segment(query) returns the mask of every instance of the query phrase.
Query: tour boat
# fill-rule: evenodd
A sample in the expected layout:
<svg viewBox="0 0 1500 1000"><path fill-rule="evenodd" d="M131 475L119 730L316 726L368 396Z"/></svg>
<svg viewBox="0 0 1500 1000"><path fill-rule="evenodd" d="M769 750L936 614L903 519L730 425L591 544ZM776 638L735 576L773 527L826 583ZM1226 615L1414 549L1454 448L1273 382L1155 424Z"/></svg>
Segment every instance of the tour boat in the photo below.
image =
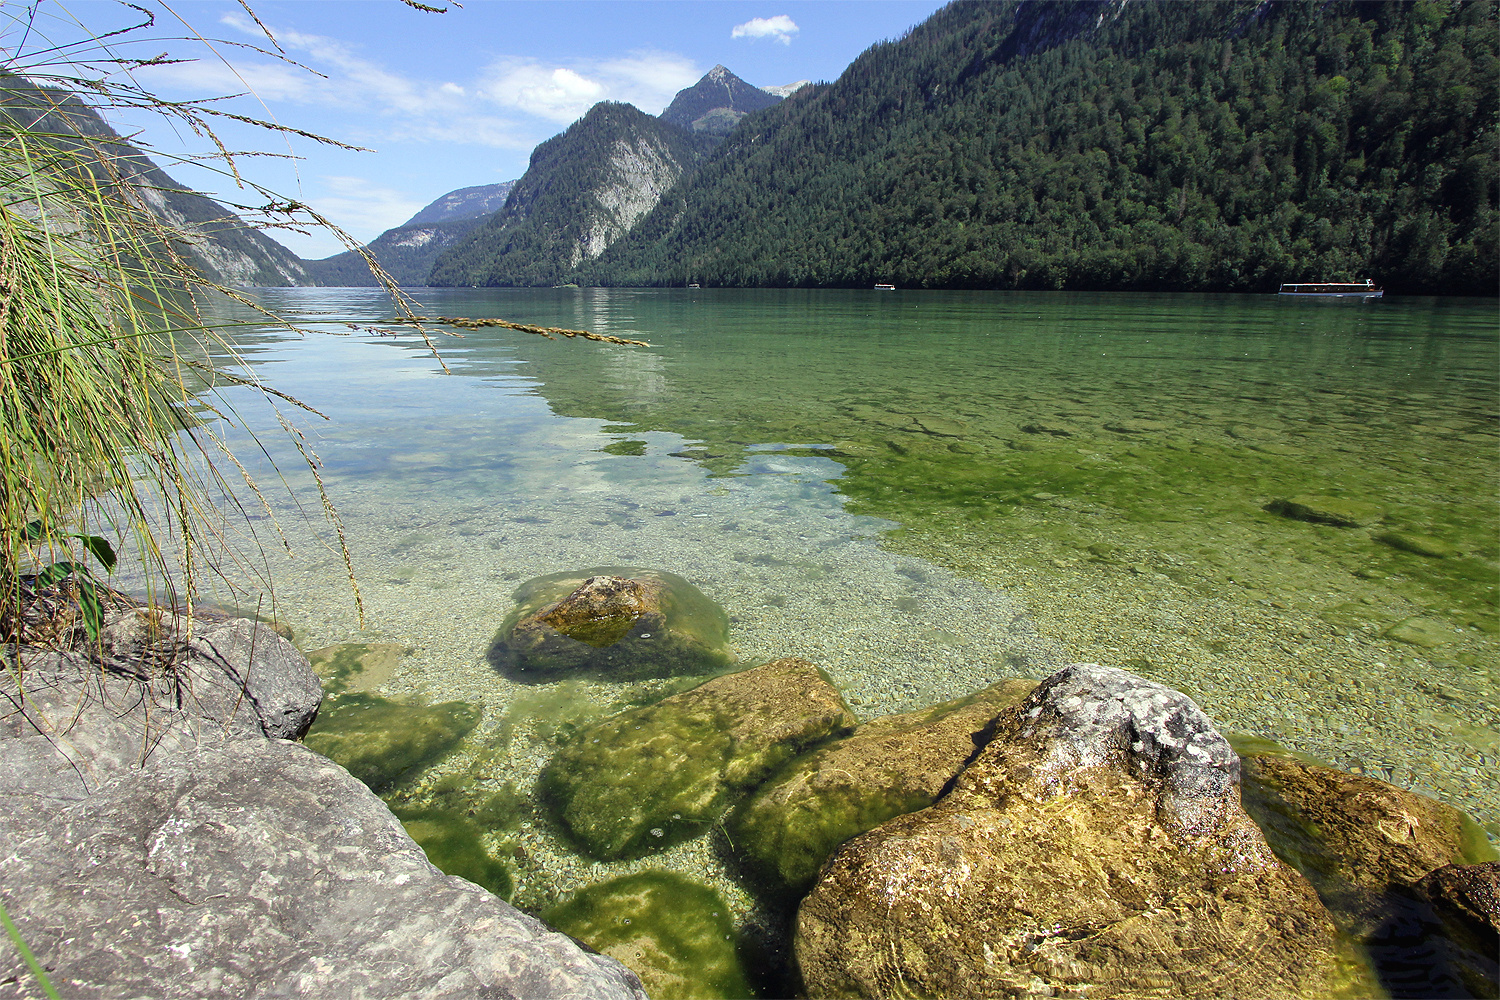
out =
<svg viewBox="0 0 1500 1000"><path fill-rule="evenodd" d="M1278 295L1313 297L1345 297L1366 299L1383 297L1383 289L1376 287L1371 279L1367 279L1362 283L1346 283L1330 282L1308 283L1285 283L1280 286Z"/></svg>
<svg viewBox="0 0 1500 1000"><path fill-rule="evenodd" d="M874 290L882 290L891 291L895 290L894 284L878 283L874 285Z"/></svg>

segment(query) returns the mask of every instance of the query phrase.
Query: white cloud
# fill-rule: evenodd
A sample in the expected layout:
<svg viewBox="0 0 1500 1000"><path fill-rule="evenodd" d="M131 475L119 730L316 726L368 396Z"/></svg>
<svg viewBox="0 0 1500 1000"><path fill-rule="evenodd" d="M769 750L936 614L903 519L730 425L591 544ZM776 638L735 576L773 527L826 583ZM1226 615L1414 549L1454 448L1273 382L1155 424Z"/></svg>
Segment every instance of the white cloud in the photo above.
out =
<svg viewBox="0 0 1500 1000"><path fill-rule="evenodd" d="M668 104L677 91L692 85L702 75L690 59L671 53L636 51L625 56L589 64L562 66L545 64L534 59L514 58L500 60L490 66L480 92L496 104L560 123L571 123L587 111L593 104L603 100L628 102L649 113L655 113Z"/></svg>
<svg viewBox="0 0 1500 1000"><path fill-rule="evenodd" d="M323 176L320 181L328 193L309 199L311 206L325 217L333 220L346 231L357 234L378 233L401 224L422 208L426 203L413 200L402 192L372 184L363 178L350 176Z"/></svg>
<svg viewBox="0 0 1500 1000"><path fill-rule="evenodd" d="M790 45L793 36L800 31L799 27L788 15L779 15L769 18L755 18L734 27L731 34L733 38L747 38L751 39L770 38L782 44Z"/></svg>

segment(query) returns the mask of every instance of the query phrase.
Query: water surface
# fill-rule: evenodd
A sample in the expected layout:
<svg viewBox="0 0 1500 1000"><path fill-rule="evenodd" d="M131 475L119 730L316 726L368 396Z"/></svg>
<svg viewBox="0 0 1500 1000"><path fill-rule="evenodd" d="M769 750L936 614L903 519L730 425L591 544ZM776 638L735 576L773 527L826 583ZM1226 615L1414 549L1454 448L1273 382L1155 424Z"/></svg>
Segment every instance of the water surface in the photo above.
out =
<svg viewBox="0 0 1500 1000"><path fill-rule="evenodd" d="M357 637L412 645L391 692L484 702L487 720L523 725L538 696L494 675L482 655L519 582L546 573L600 565L643 564L684 575L725 606L745 661L802 654L825 666L863 717L902 710L1079 659L1117 664L1189 692L1217 722L1443 798L1500 832L1496 576L1500 446L1495 303L1475 300L1285 301L1272 296L701 290L420 290L428 316L498 317L648 340L648 348L556 341L494 328L439 342L447 375L418 337L388 324L389 305L371 290L278 289L259 292L265 305L311 324L306 338L266 329L240 339L258 375L332 417L294 417L325 463L323 476L345 524L369 618L359 633L342 568L312 502L307 523L267 489L296 557L267 562L280 610L307 648ZM1266 512L1271 500L1305 494L1361 501L1379 512L1360 528L1313 524ZM265 408L230 391L295 486L310 485ZM551 748L546 736L513 740L503 770L524 785ZM1393 531L1439 540L1454 552L1442 558L1407 552L1380 539ZM553 852L560 887L591 880L586 862ZM566 697L602 712L610 693L575 685ZM259 482L273 481L254 449L238 449Z"/></svg>

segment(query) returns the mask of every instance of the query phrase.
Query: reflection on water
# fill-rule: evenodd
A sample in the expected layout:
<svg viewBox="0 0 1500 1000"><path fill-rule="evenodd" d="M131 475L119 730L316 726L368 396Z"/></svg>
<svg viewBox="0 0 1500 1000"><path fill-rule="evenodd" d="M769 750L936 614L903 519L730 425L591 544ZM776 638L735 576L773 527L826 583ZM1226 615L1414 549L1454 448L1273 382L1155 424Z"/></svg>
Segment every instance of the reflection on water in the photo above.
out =
<svg viewBox="0 0 1500 1000"><path fill-rule="evenodd" d="M420 295L427 315L493 316L645 339L650 349L555 341L492 328L440 343L453 376L443 376L419 338L350 331L389 315L382 298L366 290L294 289L261 292L270 308L310 317L336 336L299 339L271 331L244 338L244 353L270 383L333 416L329 423L303 419L348 528L370 613L370 637L417 646L392 689L486 702L497 716L513 695L483 667L482 653L521 579L583 566L628 562L680 573L723 604L747 660L800 653L826 665L863 716L896 710L1076 658L1119 664L1190 692L1218 722L1441 796L1500 831L1496 681L1497 331L1492 301L1285 302L1274 297L675 290L429 290ZM355 634L339 561L293 521L294 561L273 567L283 614L317 646ZM1305 522L1265 511L1271 501L1299 496L1358 502L1374 512L1356 527ZM1437 540L1426 556L1392 537ZM242 408L274 440L274 420Z"/></svg>

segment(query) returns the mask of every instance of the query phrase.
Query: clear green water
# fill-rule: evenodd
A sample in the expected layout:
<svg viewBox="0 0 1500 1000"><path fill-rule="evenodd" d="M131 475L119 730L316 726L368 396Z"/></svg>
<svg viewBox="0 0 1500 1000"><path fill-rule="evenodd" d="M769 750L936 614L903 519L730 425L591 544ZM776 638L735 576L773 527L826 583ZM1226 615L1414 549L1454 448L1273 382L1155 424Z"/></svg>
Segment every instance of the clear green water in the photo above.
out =
<svg viewBox="0 0 1500 1000"><path fill-rule="evenodd" d="M324 547L328 532L271 496L297 558L267 563L281 612L307 648L353 639L413 645L389 692L484 704L480 728L508 741L492 779L526 783L564 732L640 693L574 683L534 725L511 707L543 696L496 678L482 655L518 584L534 576L594 565L639 564L681 574L724 606L744 659L803 654L826 666L862 716L909 709L1080 658L1121 665L1189 692L1219 723L1437 796L1468 811L1500 837L1497 620L1500 323L1493 300L1285 301L1269 296L651 290L423 290L427 315L491 316L645 339L648 349L548 340L491 328L441 341L445 375L417 337L374 335L389 307L369 290L296 289L259 292L266 304L337 336L245 335L244 351L263 378L333 417L295 417L327 464L324 475L350 536L370 621L359 633L339 561ZM1271 500L1307 495L1368 503L1379 515L1358 528L1309 523L1266 512ZM307 481L264 408L231 391L296 486ZM1457 554L1437 559L1380 541L1389 531L1437 539ZM602 877L559 853L548 892ZM532 855L554 858L539 829Z"/></svg>

